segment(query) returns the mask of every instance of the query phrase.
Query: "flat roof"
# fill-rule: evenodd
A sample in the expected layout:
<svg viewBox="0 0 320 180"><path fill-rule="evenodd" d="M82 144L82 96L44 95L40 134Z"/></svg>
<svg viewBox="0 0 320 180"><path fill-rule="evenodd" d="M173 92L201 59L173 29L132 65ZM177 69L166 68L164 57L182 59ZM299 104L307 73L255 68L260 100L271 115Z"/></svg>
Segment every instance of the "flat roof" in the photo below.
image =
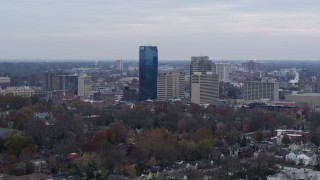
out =
<svg viewBox="0 0 320 180"><path fill-rule="evenodd" d="M301 94L290 94L286 96L320 96L320 93L305 93Z"/></svg>

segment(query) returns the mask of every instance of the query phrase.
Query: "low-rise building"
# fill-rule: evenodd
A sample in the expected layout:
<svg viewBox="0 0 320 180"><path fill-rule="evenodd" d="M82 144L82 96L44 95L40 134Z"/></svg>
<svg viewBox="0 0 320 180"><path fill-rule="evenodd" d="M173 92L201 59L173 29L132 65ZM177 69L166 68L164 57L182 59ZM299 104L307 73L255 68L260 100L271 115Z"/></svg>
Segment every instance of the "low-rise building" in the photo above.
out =
<svg viewBox="0 0 320 180"><path fill-rule="evenodd" d="M11 86L13 87L7 87L6 89L2 90L0 90L0 94L3 95L11 95L15 96L30 97L33 95L34 95L35 92L36 91L27 86L16 86L18 87L14 86L15 87Z"/></svg>
<svg viewBox="0 0 320 180"><path fill-rule="evenodd" d="M305 93L299 94L296 92L292 92L294 93L285 96L285 100L288 101L299 103L307 103L308 106L314 110L316 110L320 109L320 93Z"/></svg>

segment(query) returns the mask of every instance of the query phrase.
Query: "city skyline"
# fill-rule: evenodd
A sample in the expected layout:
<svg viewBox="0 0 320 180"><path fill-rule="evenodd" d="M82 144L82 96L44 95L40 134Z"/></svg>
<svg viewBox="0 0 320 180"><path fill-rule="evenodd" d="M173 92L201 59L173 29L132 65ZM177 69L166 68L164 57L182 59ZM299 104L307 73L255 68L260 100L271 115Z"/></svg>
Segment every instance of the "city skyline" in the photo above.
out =
<svg viewBox="0 0 320 180"><path fill-rule="evenodd" d="M159 2L142 0L134 1L95 0L91 1L79 0L64 1L60 0L46 0L42 1L36 0L24 1L20 0L0 1L0 21L2 25L0 32L0 59L118 59L131 60L138 59L137 47L144 45L153 45L158 47L161 52L158 60L188 60L192 55L199 54L207 55L214 60L224 59L229 60L247 60L251 59L264 60L272 59L289 60L320 60L317 48L320 44L320 33L319 12L320 2L314 0L302 1L294 0L274 1L276 0L254 2L247 0L239 2L234 0L219 2L213 2L206 0L196 1L170 1L166 0Z"/></svg>

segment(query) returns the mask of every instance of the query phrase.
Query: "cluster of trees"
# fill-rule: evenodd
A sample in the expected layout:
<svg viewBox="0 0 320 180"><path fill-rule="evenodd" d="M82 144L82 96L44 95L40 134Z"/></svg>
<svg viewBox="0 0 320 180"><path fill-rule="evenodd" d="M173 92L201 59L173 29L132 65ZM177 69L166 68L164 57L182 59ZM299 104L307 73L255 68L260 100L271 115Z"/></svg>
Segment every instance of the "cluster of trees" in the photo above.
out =
<svg viewBox="0 0 320 180"><path fill-rule="evenodd" d="M80 101L75 101L64 104L53 104L49 101L41 100L37 97L25 98L9 96L0 96L0 106L3 113L0 117L1 127L11 127L22 132L20 136L11 136L1 141L2 153L8 157L13 156L16 162L21 161L30 162L31 157L45 150L50 150L49 158L52 170L57 169L67 169L71 173L81 174L90 177L98 176L105 177L113 173L131 176L141 173L144 169L156 166L169 166L176 160L191 161L205 159L212 159L214 152L218 150L226 155L229 153L228 146L237 143L245 147L246 141L241 133L248 132L256 132L256 141L262 141L268 136L264 135L265 130L272 130L280 127L295 128L302 127L303 122L301 117L292 112L283 112L279 113L257 109L249 110L241 109L235 111L230 109L210 106L205 108L195 104L187 105L179 103L157 102L152 104L144 103L137 103L134 108L124 105L115 106L107 109L100 109ZM64 155L75 152L81 154L79 158L68 166L58 160L52 160L51 155ZM312 114L309 119L312 129L312 141L319 144L320 140L319 130L313 124L319 123L317 114ZM45 118L36 117L34 113L48 113Z"/></svg>

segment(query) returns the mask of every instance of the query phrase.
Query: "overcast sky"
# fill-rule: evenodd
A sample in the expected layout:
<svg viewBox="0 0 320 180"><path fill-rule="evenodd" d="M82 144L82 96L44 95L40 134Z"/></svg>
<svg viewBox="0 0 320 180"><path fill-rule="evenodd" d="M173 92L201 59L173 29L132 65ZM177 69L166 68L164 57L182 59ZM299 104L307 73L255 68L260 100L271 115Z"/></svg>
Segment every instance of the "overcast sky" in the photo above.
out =
<svg viewBox="0 0 320 180"><path fill-rule="evenodd" d="M192 55L207 55L213 60L228 59L240 60L253 59L261 60L272 59L320 60L320 0L314 0L180 0L32 0L0 0L0 59L130 59L134 60L138 59L138 50L140 45L154 45L158 46L160 60L189 60Z"/></svg>

